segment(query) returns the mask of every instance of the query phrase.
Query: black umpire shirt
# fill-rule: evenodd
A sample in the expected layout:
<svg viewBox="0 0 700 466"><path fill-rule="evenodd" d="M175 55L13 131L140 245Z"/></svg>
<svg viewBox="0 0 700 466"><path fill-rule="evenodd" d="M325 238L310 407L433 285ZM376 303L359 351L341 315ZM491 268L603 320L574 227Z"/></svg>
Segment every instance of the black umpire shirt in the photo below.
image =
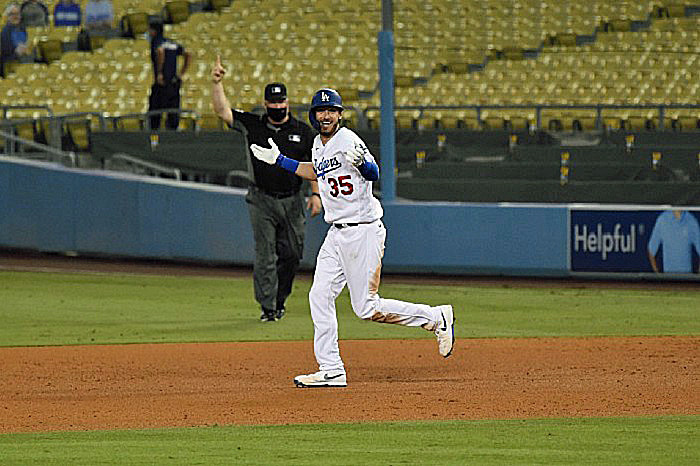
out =
<svg viewBox="0 0 700 466"><path fill-rule="evenodd" d="M274 125L269 122L266 115L259 115L248 112L232 109L234 121L240 122L247 130L248 145L255 144L264 147L269 147L268 138L272 138L279 148L281 153L287 157L304 162L311 162L311 151L315 134L310 127L290 115L288 121L280 125ZM270 165L255 158L249 148L249 156L251 160L253 170L254 184L263 191L273 195L293 195L300 189L303 180L298 176L287 171L275 165Z"/></svg>

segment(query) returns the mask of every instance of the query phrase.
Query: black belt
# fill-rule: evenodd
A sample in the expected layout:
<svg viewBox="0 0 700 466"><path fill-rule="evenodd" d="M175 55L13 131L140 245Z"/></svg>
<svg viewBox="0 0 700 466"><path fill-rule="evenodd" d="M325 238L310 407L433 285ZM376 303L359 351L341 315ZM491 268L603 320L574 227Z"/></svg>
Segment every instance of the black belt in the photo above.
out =
<svg viewBox="0 0 700 466"><path fill-rule="evenodd" d="M332 225L336 228L341 229L348 227L354 227L363 224L367 224L374 223L374 221L369 221L371 222L348 223L335 223Z"/></svg>
<svg viewBox="0 0 700 466"><path fill-rule="evenodd" d="M264 194L277 199L281 199L290 197L295 195L300 191L296 190L282 192L278 192L268 191L263 189L259 187L255 187Z"/></svg>

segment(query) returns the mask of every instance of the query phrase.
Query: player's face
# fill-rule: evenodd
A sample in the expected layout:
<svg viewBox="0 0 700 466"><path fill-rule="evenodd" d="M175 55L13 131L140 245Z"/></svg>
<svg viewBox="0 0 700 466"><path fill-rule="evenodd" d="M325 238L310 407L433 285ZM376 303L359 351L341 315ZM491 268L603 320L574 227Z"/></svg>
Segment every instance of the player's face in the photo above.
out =
<svg viewBox="0 0 700 466"><path fill-rule="evenodd" d="M316 119L319 123L321 136L329 136L335 133L338 128L341 115L340 110L330 107L328 108L321 108L316 111Z"/></svg>

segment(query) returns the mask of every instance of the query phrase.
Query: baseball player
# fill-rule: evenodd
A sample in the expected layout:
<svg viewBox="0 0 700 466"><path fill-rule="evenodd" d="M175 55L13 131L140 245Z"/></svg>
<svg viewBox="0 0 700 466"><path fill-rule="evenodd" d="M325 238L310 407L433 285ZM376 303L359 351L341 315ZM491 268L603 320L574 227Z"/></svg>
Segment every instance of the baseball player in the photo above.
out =
<svg viewBox="0 0 700 466"><path fill-rule="evenodd" d="M270 149L253 144L251 149L255 157L269 164L274 164L307 180L317 180L324 211L324 218L331 226L318 254L313 283L309 295L311 314L314 325L314 353L319 366L319 372L295 377L294 382L298 387L343 387L347 385L346 371L339 353L335 300L347 284L353 310L358 317L372 321L424 328L436 334L440 355L447 357L451 354L454 343L454 316L452 305L432 306L381 298L378 291L386 231L381 219L383 211L379 201L372 195L372 183L379 179L379 168L363 141L351 130L341 126L343 108L341 96L333 89L323 88L314 94L309 112L309 121L321 133L315 137L312 152L312 162L300 162L282 155L272 139L268 140Z"/></svg>

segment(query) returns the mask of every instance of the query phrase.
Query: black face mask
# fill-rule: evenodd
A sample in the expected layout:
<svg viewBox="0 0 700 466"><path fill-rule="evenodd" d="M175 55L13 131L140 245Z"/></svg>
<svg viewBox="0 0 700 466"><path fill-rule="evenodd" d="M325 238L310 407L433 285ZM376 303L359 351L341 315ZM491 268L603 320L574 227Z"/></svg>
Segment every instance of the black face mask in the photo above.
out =
<svg viewBox="0 0 700 466"><path fill-rule="evenodd" d="M270 119L275 122L281 122L287 115L287 108L274 108L266 107L267 114Z"/></svg>

